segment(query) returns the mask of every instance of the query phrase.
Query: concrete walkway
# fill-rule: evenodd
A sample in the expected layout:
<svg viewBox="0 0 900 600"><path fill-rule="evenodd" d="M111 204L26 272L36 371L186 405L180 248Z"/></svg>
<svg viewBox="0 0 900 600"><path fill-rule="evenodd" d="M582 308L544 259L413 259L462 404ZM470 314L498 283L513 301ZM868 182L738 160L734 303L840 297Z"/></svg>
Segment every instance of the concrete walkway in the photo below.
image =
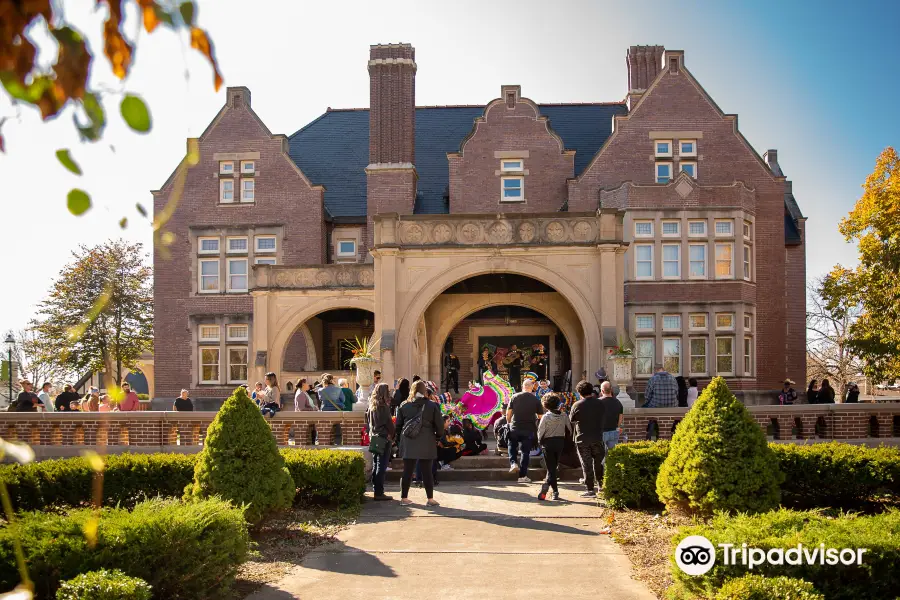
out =
<svg viewBox="0 0 900 600"><path fill-rule="evenodd" d="M538 503L535 497L539 486L492 482L478 483L446 483L436 488L435 498L443 505L433 509L424 507L425 490L413 489L409 496L417 503L407 508L395 501L383 503L366 502L358 523L339 534L338 541L313 551L279 583L266 586L250 596L247 600L286 600L293 597L308 600L487 598L499 600L545 597L576 599L656 600L645 585L632 579L630 561L608 535L598 533L607 525L601 510L594 503L577 497L582 487L569 484L559 486L564 502ZM391 485L386 492L399 499L399 488Z"/></svg>

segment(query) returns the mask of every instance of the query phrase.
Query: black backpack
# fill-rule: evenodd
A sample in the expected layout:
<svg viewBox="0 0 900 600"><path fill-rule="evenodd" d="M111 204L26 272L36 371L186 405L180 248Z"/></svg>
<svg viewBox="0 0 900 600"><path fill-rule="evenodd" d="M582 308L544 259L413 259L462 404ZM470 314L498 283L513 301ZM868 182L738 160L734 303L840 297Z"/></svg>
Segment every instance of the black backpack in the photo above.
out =
<svg viewBox="0 0 900 600"><path fill-rule="evenodd" d="M403 437L412 438L417 438L422 429L423 419L425 408L429 401L425 400L419 413L404 424L402 431Z"/></svg>

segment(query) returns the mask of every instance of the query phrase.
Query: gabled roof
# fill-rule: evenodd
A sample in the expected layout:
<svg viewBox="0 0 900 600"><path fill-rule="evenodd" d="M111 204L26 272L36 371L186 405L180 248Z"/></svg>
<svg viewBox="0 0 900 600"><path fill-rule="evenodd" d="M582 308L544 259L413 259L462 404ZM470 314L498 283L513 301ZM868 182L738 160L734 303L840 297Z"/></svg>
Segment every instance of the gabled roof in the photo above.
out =
<svg viewBox="0 0 900 600"><path fill-rule="evenodd" d="M369 149L369 109L330 110L289 137L290 156L312 183L325 185L325 209L335 218L366 216L366 176L364 170L368 163ZM447 153L459 151L461 142L472 129L475 119L484 113L483 106L440 106L436 107L417 107L416 112L416 167L419 179L415 210L416 214L439 214L448 212L447 197L449 185ZM579 175L612 132L613 116L627 114L626 105L619 103L602 104L557 104L539 105L542 114L549 118L551 128L563 139L566 149L575 150L575 176Z"/></svg>

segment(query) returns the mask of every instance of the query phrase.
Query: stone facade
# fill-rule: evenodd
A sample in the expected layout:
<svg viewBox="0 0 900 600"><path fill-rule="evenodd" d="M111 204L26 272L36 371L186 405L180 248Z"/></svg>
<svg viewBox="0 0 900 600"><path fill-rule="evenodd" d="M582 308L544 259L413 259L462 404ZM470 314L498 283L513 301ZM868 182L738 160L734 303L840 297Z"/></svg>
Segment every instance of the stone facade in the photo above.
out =
<svg viewBox="0 0 900 600"><path fill-rule="evenodd" d="M261 379L267 370L291 379L322 369L337 340L317 318L328 311L353 309L371 312L373 324L353 331L376 334L385 381L415 373L439 382L444 342L459 337L479 309L518 305L541 313L569 347L574 378L607 366L606 354L623 334L638 342L635 386L640 392L654 363L664 362L678 373L705 381L720 373L749 402L769 403L785 377L805 382L805 223L773 150L761 157L738 131L736 115L724 114L687 69L683 52L638 45L627 50L628 92L624 102L542 106L523 96L519 86L507 85L477 113L470 107L435 107L418 126L431 128L418 138L415 100L416 52L408 44L372 45L369 58L370 108L367 115L330 112L289 138L271 134L251 108L246 88L228 88L227 103L199 139L188 141L189 155L155 196L155 212L175 241L156 248L156 396L175 396L183 386L198 398L224 397L237 382ZM501 273L531 278L548 287L545 291L486 290L457 295L443 292L474 277ZM333 130L314 128L320 120L338 123ZM606 116L611 132L596 125L598 114ZM318 161L319 147L329 158Z"/></svg>

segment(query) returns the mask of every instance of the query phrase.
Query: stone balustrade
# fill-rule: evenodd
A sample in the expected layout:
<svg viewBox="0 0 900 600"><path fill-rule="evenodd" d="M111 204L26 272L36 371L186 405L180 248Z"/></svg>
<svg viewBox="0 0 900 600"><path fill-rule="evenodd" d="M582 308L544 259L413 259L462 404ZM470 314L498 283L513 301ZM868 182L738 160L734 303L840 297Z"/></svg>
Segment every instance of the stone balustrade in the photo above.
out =
<svg viewBox="0 0 900 600"><path fill-rule="evenodd" d="M195 452L201 449L209 426L216 412L141 412L84 413L0 413L0 437L26 442L33 446L38 458L76 456L87 448L109 453L130 452ZM900 404L859 404L774 406L753 406L748 409L762 429L773 439L782 441L871 440L875 442L900 436ZM357 412L310 412L281 412L268 422L279 446L312 446L314 430L317 447L334 445L339 429L342 446L360 446L365 413ZM652 421L660 439L669 439L687 411L684 407L663 409L633 409L626 412L624 427L630 441L647 439L648 427Z"/></svg>
<svg viewBox="0 0 900 600"><path fill-rule="evenodd" d="M254 265L251 289L374 289L374 264L350 264L333 264L310 266L265 265Z"/></svg>

